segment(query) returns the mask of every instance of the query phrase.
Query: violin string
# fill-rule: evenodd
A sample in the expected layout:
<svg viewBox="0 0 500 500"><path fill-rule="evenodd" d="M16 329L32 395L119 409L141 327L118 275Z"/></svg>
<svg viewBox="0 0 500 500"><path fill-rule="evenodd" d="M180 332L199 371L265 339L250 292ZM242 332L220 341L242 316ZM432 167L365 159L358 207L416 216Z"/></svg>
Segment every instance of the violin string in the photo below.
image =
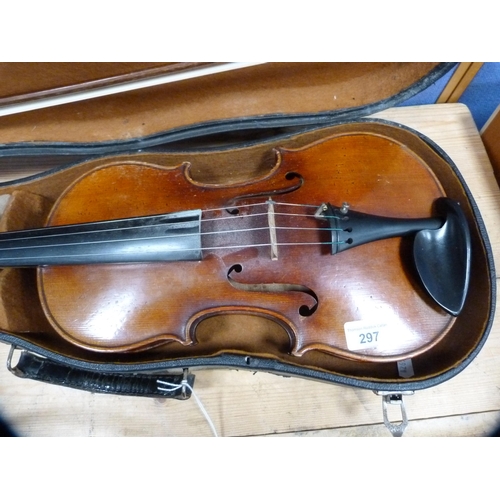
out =
<svg viewBox="0 0 500 500"><path fill-rule="evenodd" d="M193 248L183 248L179 249L173 248L168 249L168 253L189 251L196 252L241 249L271 247L272 243L260 243L247 245L242 244L222 246L204 246ZM281 243L277 242L276 246L281 247L327 245L332 245L332 242L301 242ZM88 257L90 253L78 254L71 253L69 254L59 253L56 257L63 258L68 257L75 258ZM0 249L0 265L4 265L10 261L16 261L20 258L18 256L12 257L2 257ZM36 255L32 256L24 256L22 257L24 261L40 259L40 255ZM110 252L98 253L93 252L91 255L94 257L104 256L108 256ZM55 247L59 247L59 245L47 245L46 248ZM344 241L337 241L336 244L344 244ZM149 262L145 254L144 263Z"/></svg>
<svg viewBox="0 0 500 500"><path fill-rule="evenodd" d="M238 215L230 215L221 217L205 218L201 219L201 222L206 222L222 220L233 220L239 218L245 218L263 216L267 217L268 213L266 211L261 213L248 214ZM273 212L277 216L303 217L306 218L314 218L317 216L314 214L301 214L291 213L293 214L282 212ZM330 216L326 215L321 218L330 219L338 219L338 216Z"/></svg>
<svg viewBox="0 0 500 500"><path fill-rule="evenodd" d="M234 249L242 248L246 249L248 248L265 247L269 247L273 245L270 243L260 243L262 244L240 245L217 246L209 247L203 247L194 250L207 251L219 250ZM332 241L328 242L294 242L288 243L279 242L275 245L279 247L296 246L303 246L326 245L332 245ZM340 241L335 243L341 244L346 242Z"/></svg>
<svg viewBox="0 0 500 500"><path fill-rule="evenodd" d="M290 213L282 212L275 212L275 215L301 217L316 218L316 211L320 208L316 205L306 204L300 204L277 202L271 201L273 202L265 202L250 204L202 210L202 213L220 211L239 210L243 208L258 207L267 207L271 203L275 206L285 206L305 208L313 208L315 213L309 214ZM266 210L265 212L252 214L238 214L240 213L233 214L223 217L202 218L201 221L226 220L242 217L267 216L268 212ZM322 214L321 217L325 219L340 219L340 217L336 215L332 215Z"/></svg>
<svg viewBox="0 0 500 500"><path fill-rule="evenodd" d="M267 216L267 212L262 213L239 215L238 214L220 217L208 218L200 219L200 222L207 222L225 220L235 220L243 218L257 217L262 216ZM121 227L97 229L85 231L85 234L91 234L108 233L112 231L124 231L137 229L137 227ZM42 234L14 238L18 241L48 239L62 236L62 234ZM255 228L229 229L218 231L203 233L201 234L219 234L258 229L269 229L268 225L263 227ZM275 229L285 230L286 229L292 229L297 231L313 229L316 230L337 230L334 228L307 228L292 226L289 227L281 226ZM315 214L303 214L275 212L275 216L294 217L315 217ZM136 238L113 240L106 240L107 242L124 241L130 241L153 238L155 237L148 237L146 238ZM151 229L154 228L164 226L166 222L157 223L146 226ZM65 232L63 236L73 236L79 234L79 232ZM166 235L160 237L165 238L171 237L176 238L184 236L182 235ZM332 218L337 218L337 216L330 217L326 215L321 217L327 219ZM51 245L44 244L39 246L47 247ZM31 230L19 231L27 233ZM83 225L81 224L75 224L75 227ZM72 225L68 225L67 228L71 228ZM58 226L51 226L52 229ZM170 223L175 226L175 222ZM6 237L8 233L4 233ZM7 237L5 240L9 241ZM251 205L256 206L257 204Z"/></svg>
<svg viewBox="0 0 500 500"><path fill-rule="evenodd" d="M260 202L251 204L239 205L235 205L216 208L204 209L201 212L221 211L226 210L233 210L237 209L254 207L259 206L266 206L270 203L272 203L276 206L286 206L304 208L310 208L317 209L318 207L317 205L309 204L288 203L284 202L277 202L273 201Z"/></svg>
<svg viewBox="0 0 500 500"><path fill-rule="evenodd" d="M242 228L225 230L215 231L207 231L200 234L204 235L208 235L231 234L237 232L243 232L264 230L269 231L269 226L260 226L262 227L248 228ZM314 228L300 227L299 228L292 226L275 226L276 231L277 230L311 231L343 231L339 228L319 227Z"/></svg>
<svg viewBox="0 0 500 500"><path fill-rule="evenodd" d="M192 237L194 234L183 234L179 235L162 235L131 238L115 239L114 240L108 239L100 241L84 241L52 244L32 245L29 246L30 249L43 248L48 248L68 246L90 245L102 243L116 243L123 242L144 241L174 238L176 239ZM242 228L217 231L209 231L201 233L202 236L209 235L217 235L230 234L242 232L259 231L269 231L269 226L261 226L263 227L249 228ZM292 227L278 226L274 229L286 231L288 230L299 231L342 231L342 229L336 228L300 228ZM8 247L9 251L26 249L27 247L19 246L17 247ZM205 250L205 248L195 249L198 250ZM231 248L229 247L217 247L219 248ZM215 249L216 247L213 247L209 249ZM296 243L300 245L304 243ZM2 250L0 247L0 254ZM311 244L315 244L313 241Z"/></svg>

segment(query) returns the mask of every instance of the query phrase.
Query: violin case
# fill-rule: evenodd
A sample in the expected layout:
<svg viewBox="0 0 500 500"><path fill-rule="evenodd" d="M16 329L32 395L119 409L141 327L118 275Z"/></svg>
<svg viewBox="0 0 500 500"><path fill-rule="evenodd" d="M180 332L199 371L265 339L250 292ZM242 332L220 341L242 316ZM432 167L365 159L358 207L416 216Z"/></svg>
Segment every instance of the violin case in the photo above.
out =
<svg viewBox="0 0 500 500"><path fill-rule="evenodd" d="M265 179L276 165L276 149L301 151L335 137L364 136L385 141L402 152L408 160L399 175L411 180L417 167L425 170L444 196L459 202L470 228L470 284L461 313L452 318L429 300L414 274L410 246L400 237L351 250L352 260L347 265L371 267L377 256L387 254L397 268L403 266L420 299L431 312L428 322L437 321L439 334L424 347L400 356L371 355L369 351L358 351L350 356L313 348L294 353L283 322L239 308L208 316L197 324L196 341L191 346L171 341L147 349L113 352L85 348L67 340L56 331L42 308L35 268L4 268L0 273L0 341L12 346L9 368L15 375L94 392L184 399L190 397L196 371L205 367L262 371L367 389L394 397L445 382L467 367L484 345L493 320L495 300L495 275L488 237L475 201L453 162L439 146L415 130L383 120L367 118L372 113L399 104L430 86L455 66L445 63L270 63L58 105L0 117L0 168L14 178L0 185L0 200L4 200L0 225L2 232L42 227L57 201L78 179L109 165L145 165L168 168L190 162L190 175L197 183L215 185L242 185L252 179ZM195 69L204 64L5 64L1 66L0 108L93 90ZM340 206L344 200L357 210L383 213L389 202L381 197L368 207L345 185L342 192L332 192L325 201ZM377 183L379 172L367 164L356 182ZM315 181L321 185L330 173L320 163ZM89 194L88 204L93 204L102 193ZM378 280L389 290L392 276ZM404 303L392 309L404 317ZM85 286L82 282L82 308L86 300ZM350 175L348 166L339 175ZM429 327L421 320L421 329ZM341 280L335 286L345 287Z"/></svg>

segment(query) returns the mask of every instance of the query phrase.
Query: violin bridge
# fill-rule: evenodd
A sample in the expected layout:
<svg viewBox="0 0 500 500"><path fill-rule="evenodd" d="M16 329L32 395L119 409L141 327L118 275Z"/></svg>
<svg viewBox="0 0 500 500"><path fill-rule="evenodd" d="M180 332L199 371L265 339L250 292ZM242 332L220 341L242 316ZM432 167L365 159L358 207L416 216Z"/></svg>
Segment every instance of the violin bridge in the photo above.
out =
<svg viewBox="0 0 500 500"><path fill-rule="evenodd" d="M278 260L278 247L276 229L275 215L274 206L275 202L270 198L267 202L268 208L268 222L270 237L271 260Z"/></svg>

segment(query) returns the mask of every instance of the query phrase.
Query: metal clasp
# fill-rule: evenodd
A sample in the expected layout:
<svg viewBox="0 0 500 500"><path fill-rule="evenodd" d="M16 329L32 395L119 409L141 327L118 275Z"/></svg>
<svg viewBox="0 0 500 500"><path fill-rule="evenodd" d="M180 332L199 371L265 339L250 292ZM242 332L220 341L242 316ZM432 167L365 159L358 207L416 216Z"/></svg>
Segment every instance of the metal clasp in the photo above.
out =
<svg viewBox="0 0 500 500"><path fill-rule="evenodd" d="M16 350L21 350L22 352L22 349L20 349L16 346L12 344L11 344L9 353L6 362L7 369L13 374L19 377L21 376L19 370L16 369L12 364L13 357Z"/></svg>
<svg viewBox="0 0 500 500"><path fill-rule="evenodd" d="M184 368L183 370L182 389L181 394L181 398L184 400L189 399L190 395L187 392L187 388L189 387L192 393L192 387L189 383L189 379L188 378L190 374L189 369L190 368Z"/></svg>
<svg viewBox="0 0 500 500"><path fill-rule="evenodd" d="M394 437L402 437L405 430L408 424L407 414L403 397L405 395L414 395L413 391L394 392L386 391L375 391L376 394L382 397L382 407L384 424ZM401 420L393 421L389 421L388 411L389 405L399 406L401 414Z"/></svg>

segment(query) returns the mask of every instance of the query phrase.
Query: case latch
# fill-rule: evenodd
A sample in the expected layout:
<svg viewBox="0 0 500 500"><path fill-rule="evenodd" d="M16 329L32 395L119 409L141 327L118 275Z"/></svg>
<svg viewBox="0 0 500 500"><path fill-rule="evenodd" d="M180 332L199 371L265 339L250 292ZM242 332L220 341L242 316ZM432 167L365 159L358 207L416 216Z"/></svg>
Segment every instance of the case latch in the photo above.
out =
<svg viewBox="0 0 500 500"><path fill-rule="evenodd" d="M384 424L394 437L402 437L405 430L408 424L408 420L403 395L414 395L413 391L392 392L388 391L373 391L378 395L382 397L382 407ZM391 421L388 414L389 405L396 407L397 406L399 407L401 415L401 420Z"/></svg>

